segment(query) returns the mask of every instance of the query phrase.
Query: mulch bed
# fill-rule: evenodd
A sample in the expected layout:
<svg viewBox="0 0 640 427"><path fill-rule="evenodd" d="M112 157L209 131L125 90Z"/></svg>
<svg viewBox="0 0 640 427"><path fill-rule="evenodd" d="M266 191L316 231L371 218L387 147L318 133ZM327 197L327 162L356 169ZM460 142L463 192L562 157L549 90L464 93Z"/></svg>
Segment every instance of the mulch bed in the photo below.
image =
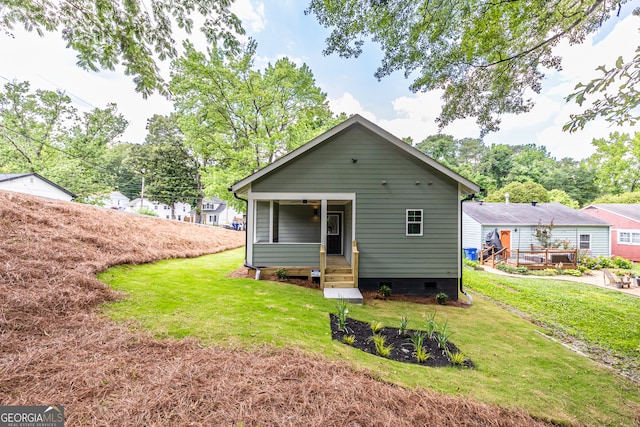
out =
<svg viewBox="0 0 640 427"><path fill-rule="evenodd" d="M378 334L385 337L385 341L386 345L391 345L392 349L388 359L407 363L411 363L434 367L454 366L450 359L438 346L436 340L425 337L423 346L430 355L426 362L420 363L414 355L414 346L410 340L410 336L417 331L408 330L405 336L401 335L397 328L384 327ZM330 322L333 339L342 342L345 335L351 335L355 336L355 340L352 346L370 354L377 356L375 345L372 339L373 333L370 324L347 317L345 324L345 330L340 330L338 326L338 319L336 315L330 314ZM447 351L453 354L460 352L452 342L447 343ZM462 367L473 368L474 366L472 361L466 360Z"/></svg>

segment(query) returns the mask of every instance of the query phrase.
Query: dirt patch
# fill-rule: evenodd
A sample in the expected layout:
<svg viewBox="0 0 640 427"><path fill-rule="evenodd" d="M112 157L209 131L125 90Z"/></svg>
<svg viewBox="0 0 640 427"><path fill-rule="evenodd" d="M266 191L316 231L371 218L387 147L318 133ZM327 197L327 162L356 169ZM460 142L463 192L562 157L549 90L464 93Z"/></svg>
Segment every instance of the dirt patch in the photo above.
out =
<svg viewBox="0 0 640 427"><path fill-rule="evenodd" d="M123 297L94 278L96 273L110 266L125 263L141 263L175 257L191 257L241 246L244 242L244 233L125 214L79 204L53 201L0 191L0 402L4 405L65 405L66 426L209 426L213 425L314 426L410 426L418 425L457 426L535 426L550 425L525 413L423 390L408 390L376 380L373 372L354 371L344 364L312 358L294 349L280 350L259 347L253 351L235 351L201 346L192 339L160 341L105 320L95 313L96 305Z"/></svg>

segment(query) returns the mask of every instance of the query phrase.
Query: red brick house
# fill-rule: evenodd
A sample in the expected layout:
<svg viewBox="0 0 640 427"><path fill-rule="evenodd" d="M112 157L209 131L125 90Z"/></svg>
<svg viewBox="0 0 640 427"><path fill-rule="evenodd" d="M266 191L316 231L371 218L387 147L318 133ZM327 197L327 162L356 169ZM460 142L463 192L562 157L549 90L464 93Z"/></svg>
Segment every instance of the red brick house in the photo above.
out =
<svg viewBox="0 0 640 427"><path fill-rule="evenodd" d="M640 263L640 204L593 204L583 208L582 212L603 220L611 224L611 256L619 256Z"/></svg>

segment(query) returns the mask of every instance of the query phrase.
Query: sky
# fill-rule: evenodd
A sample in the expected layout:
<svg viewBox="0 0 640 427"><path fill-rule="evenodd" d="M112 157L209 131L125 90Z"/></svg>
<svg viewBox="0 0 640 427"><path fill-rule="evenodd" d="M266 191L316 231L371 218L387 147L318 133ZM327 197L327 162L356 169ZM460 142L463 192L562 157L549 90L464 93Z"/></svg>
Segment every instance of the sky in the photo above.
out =
<svg viewBox="0 0 640 427"><path fill-rule="evenodd" d="M329 31L318 24L314 16L303 14L307 3L296 0L236 0L232 8L241 20L248 35L258 42L255 66L260 69L282 57L287 57L298 65L307 64L315 76L316 83L327 95L330 107L335 113L360 114L400 138L411 137L415 144L439 131L435 122L441 106L440 92L414 93L409 90L410 81L400 71L379 81L374 75L383 56L376 44L367 42L363 56L348 59L322 54ZM615 127L602 120L588 124L584 130L571 134L562 131L563 124L567 122L571 113L579 111L577 105L565 103L564 99L579 82L587 82L598 76L595 68L601 65L612 66L620 54L626 62L631 59L640 39L640 18L631 15L631 11L640 5L640 0L633 0L623 5L619 16L607 21L598 33L591 35L580 45L559 44L553 51L564 59L562 71L547 71L540 94L531 94L536 106L527 114L503 116L500 130L483 137L484 144L534 144L546 147L552 156L558 159L569 157L579 160L589 156L595 151L591 141L595 138L607 138L612 131L635 132L633 127ZM121 140L129 142L143 142L146 135L146 121L154 114L169 114L173 110L171 102L158 95L144 99L135 89L131 78L118 69L114 71L88 72L76 66L75 52L67 48L57 33L46 33L44 37L16 29L12 36L0 31L0 85L10 81L30 81L32 89L64 90L72 99L74 106L80 111L88 111L96 107L103 108L109 103L117 103L119 111L130 123ZM458 138L479 137L479 129L473 119L457 120L441 132ZM192 41L203 51L206 47L202 40L195 34ZM169 78L169 66L166 62L162 67L165 77Z"/></svg>

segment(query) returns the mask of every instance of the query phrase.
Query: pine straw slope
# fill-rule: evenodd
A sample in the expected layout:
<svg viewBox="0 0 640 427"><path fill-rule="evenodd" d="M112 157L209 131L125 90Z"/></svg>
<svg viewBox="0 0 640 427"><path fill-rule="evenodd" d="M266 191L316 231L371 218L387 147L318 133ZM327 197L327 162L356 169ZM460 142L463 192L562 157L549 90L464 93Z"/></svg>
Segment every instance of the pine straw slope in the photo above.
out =
<svg viewBox="0 0 640 427"><path fill-rule="evenodd" d="M323 426L412 426L416 425L497 426L547 425L531 418L526 414L425 391L411 391L377 381L365 373L356 372L342 364L311 358L294 350L283 351L264 348L251 352L201 347L193 340L158 340L113 324L94 313L96 304L117 299L119 295L94 278L96 273L114 264L147 262L170 257L189 257L238 247L244 243L244 233L196 226L128 215L71 203L49 201L0 191L0 405L33 405L64 404L67 426L198 426L202 425Z"/></svg>

